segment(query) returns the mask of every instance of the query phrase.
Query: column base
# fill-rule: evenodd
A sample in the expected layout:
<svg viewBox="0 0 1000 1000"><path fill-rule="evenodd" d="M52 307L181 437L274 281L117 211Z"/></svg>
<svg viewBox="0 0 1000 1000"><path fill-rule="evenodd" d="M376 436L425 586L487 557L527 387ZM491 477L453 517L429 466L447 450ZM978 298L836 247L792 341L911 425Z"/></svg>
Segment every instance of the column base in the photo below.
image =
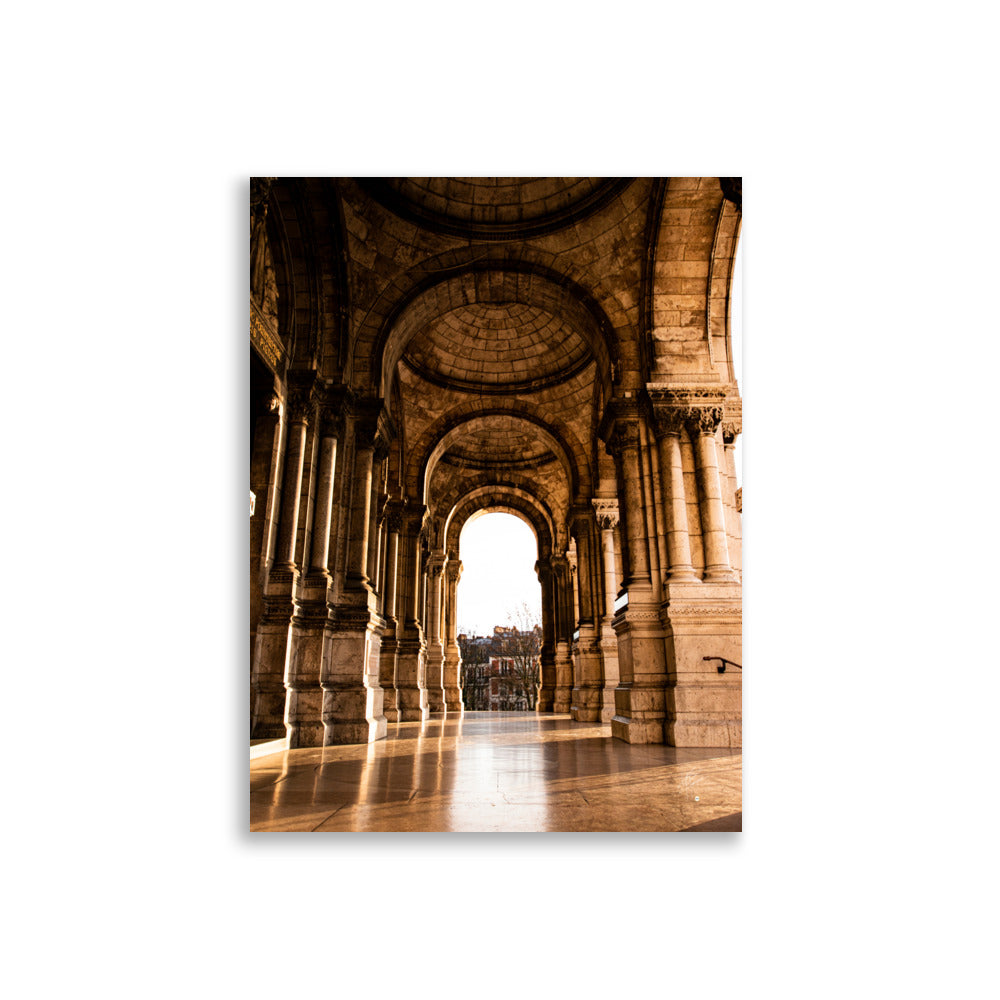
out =
<svg viewBox="0 0 1000 1000"><path fill-rule="evenodd" d="M575 645L573 655L575 684L572 691L570 713L571 717L574 721L593 722L600 721L601 711L601 652L593 626L581 626L579 642Z"/></svg>
<svg viewBox="0 0 1000 1000"><path fill-rule="evenodd" d="M382 638L379 660L379 670L380 686L383 692L383 713L388 722L397 722L396 692L394 686L395 662L397 643L395 636L395 621L387 618L387 634Z"/></svg>
<svg viewBox="0 0 1000 1000"><path fill-rule="evenodd" d="M731 748L736 749L742 748L742 727L740 719L715 721L702 719L694 719L688 720L682 717L674 721L668 721L666 725L666 740L669 745L679 747Z"/></svg>
<svg viewBox="0 0 1000 1000"><path fill-rule="evenodd" d="M664 728L662 722L656 721L645 721L616 715L611 719L612 737L631 744L663 744L665 740Z"/></svg>
<svg viewBox="0 0 1000 1000"><path fill-rule="evenodd" d="M291 603L282 601L277 605L266 606L265 614L270 614L273 620L262 619L258 624L251 673L251 738L283 738L286 734L284 718L286 693L284 678L288 652Z"/></svg>
<svg viewBox="0 0 1000 1000"><path fill-rule="evenodd" d="M463 711L462 693L459 684L459 676L461 661L460 653L457 644L450 643L445 646L444 675L444 685L445 707L448 712L459 712Z"/></svg>
<svg viewBox="0 0 1000 1000"><path fill-rule="evenodd" d="M378 683L383 622L366 607L346 604L335 607L335 623L333 629L327 632L321 681L322 691L322 719L324 726L324 745L366 743L386 737L387 723L383 711L384 693Z"/></svg>
<svg viewBox="0 0 1000 1000"><path fill-rule="evenodd" d="M445 712L446 703L443 682L444 648L440 641L432 639L427 645L425 656L426 667L425 672L427 691L427 702L430 712Z"/></svg>
<svg viewBox="0 0 1000 1000"><path fill-rule="evenodd" d="M742 663L741 588L731 582L724 585L703 584L694 588L668 587L668 600L663 613L666 630L668 669L666 694L667 718L665 727L668 743L678 747L723 747L740 748L742 744L742 671L731 665L722 675L718 671L718 662L704 657L723 657L736 663Z"/></svg>
<svg viewBox="0 0 1000 1000"><path fill-rule="evenodd" d="M573 669L568 643L560 640L556 645L554 665L556 681L552 712L557 713L569 713L572 701Z"/></svg>
<svg viewBox="0 0 1000 1000"><path fill-rule="evenodd" d="M382 711L382 690L373 688L357 689L337 689L323 688L323 724L324 728L323 745L334 745L368 743L385 737L387 733L387 722Z"/></svg>
<svg viewBox="0 0 1000 1000"><path fill-rule="evenodd" d="M419 639L398 640L396 656L396 693L397 721L426 721L429 713L429 703L428 692L425 686L425 654Z"/></svg>
<svg viewBox="0 0 1000 1000"><path fill-rule="evenodd" d="M664 636L659 607L651 601L648 589L635 587L630 594L630 603L612 621L618 641L618 658L623 681L615 690L615 714L611 720L613 736L630 743L663 743L666 718L666 698L665 691L667 680Z"/></svg>

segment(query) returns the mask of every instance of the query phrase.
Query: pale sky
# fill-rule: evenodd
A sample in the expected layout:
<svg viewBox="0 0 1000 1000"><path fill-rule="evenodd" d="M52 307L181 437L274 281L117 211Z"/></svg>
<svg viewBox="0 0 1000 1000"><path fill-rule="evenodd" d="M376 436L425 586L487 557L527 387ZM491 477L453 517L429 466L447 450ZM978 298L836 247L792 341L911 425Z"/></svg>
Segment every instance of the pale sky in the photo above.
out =
<svg viewBox="0 0 1000 1000"><path fill-rule="evenodd" d="M493 512L473 518L465 525L460 538L460 549L463 568L457 595L457 620L459 633L491 634L494 625L508 625L508 615L526 601L540 623L541 591L534 567L537 557L537 543L533 532L523 520L511 514Z"/></svg>

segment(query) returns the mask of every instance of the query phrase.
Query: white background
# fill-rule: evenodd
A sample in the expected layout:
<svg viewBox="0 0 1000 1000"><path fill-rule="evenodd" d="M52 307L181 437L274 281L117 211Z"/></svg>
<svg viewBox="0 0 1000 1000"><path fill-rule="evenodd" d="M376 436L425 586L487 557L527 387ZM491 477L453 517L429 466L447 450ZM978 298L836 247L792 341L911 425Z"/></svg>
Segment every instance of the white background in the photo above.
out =
<svg viewBox="0 0 1000 1000"><path fill-rule="evenodd" d="M3 43L6 375L5 901L8 918L6 973L15 996L189 997L392 991L493 997L505 992L790 997L978 996L993 942L996 659L992 630L996 600L994 396L997 221L993 35L978 5L802 5L462 4L339 6L297 4L18 6L7 13ZM744 311L745 831L741 836L252 837L246 832L245 471L247 177L252 174L743 175L746 224ZM516 940L509 963L479 946Z"/></svg>

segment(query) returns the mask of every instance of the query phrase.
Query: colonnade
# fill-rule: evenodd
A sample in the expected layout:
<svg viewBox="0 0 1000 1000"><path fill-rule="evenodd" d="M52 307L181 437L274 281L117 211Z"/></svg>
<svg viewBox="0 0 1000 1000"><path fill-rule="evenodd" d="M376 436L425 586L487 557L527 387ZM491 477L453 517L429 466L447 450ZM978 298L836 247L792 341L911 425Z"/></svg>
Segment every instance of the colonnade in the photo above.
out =
<svg viewBox="0 0 1000 1000"><path fill-rule="evenodd" d="M290 747L369 742L385 735L388 723L424 720L432 713L461 712L460 657L456 634L460 552L446 547L441 526L447 515L406 497L389 479L396 430L381 404L349 399L342 389L309 375L289 377L284 399L274 395L256 421L254 486L259 499L251 537L261 548L252 569L252 736L262 738L288 735ZM649 386L646 399L610 401L599 432L614 463L615 481L602 480L598 496L578 498L563 515L562 545L538 558L543 635L538 711L568 713L577 721L610 721L613 735L622 740L692 746L740 745L740 676L719 674L709 656L740 661L740 518L736 508L733 445L740 431L740 412L723 390Z"/></svg>

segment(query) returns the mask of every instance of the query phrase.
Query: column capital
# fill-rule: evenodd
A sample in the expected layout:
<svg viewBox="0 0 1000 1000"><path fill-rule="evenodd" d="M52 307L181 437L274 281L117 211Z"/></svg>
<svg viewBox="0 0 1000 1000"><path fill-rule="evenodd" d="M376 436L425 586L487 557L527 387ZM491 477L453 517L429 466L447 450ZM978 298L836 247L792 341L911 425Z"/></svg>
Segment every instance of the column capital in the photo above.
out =
<svg viewBox="0 0 1000 1000"><path fill-rule="evenodd" d="M287 409L290 422L308 424L314 419L315 411L318 401L318 394L314 371L289 373L288 380Z"/></svg>
<svg viewBox="0 0 1000 1000"><path fill-rule="evenodd" d="M714 433L723 419L727 398L727 390L721 386L682 386L672 387L648 385L647 390L652 407L654 432L658 440L669 434L679 434L681 427L686 426L691 434Z"/></svg>
<svg viewBox="0 0 1000 1000"><path fill-rule="evenodd" d="M726 445L731 445L735 443L735 439L742 433L742 424L741 420L731 420L723 419L722 426L723 440Z"/></svg>
<svg viewBox="0 0 1000 1000"><path fill-rule="evenodd" d="M448 580L453 583L457 583L460 579L463 567L462 563L454 552L449 552L449 555L445 570Z"/></svg>
<svg viewBox="0 0 1000 1000"><path fill-rule="evenodd" d="M356 444L359 448L371 448L375 453L376 461L381 460L388 455L390 446L396 435L396 428L380 400L376 399L357 400L351 408L351 414L354 420L354 429Z"/></svg>
<svg viewBox="0 0 1000 1000"><path fill-rule="evenodd" d="M592 500L596 519L601 530L610 530L619 525L619 507L617 498L599 498Z"/></svg>
<svg viewBox="0 0 1000 1000"><path fill-rule="evenodd" d="M386 530L390 533L399 533L402 527L403 516L405 505L403 500L396 498L391 498L386 501L382 512L386 526Z"/></svg>
<svg viewBox="0 0 1000 1000"><path fill-rule="evenodd" d="M607 450L613 455L619 455L624 451L630 449L638 449L640 441L639 425L638 420L616 420L607 440Z"/></svg>
<svg viewBox="0 0 1000 1000"><path fill-rule="evenodd" d="M411 504L404 500L401 515L401 530L413 536L417 536L421 534L428 511L427 507L422 504Z"/></svg>
<svg viewBox="0 0 1000 1000"><path fill-rule="evenodd" d="M694 436L701 434L714 435L722 420L723 411L721 406L705 406L703 407L692 407L687 416L685 422L690 434Z"/></svg>

